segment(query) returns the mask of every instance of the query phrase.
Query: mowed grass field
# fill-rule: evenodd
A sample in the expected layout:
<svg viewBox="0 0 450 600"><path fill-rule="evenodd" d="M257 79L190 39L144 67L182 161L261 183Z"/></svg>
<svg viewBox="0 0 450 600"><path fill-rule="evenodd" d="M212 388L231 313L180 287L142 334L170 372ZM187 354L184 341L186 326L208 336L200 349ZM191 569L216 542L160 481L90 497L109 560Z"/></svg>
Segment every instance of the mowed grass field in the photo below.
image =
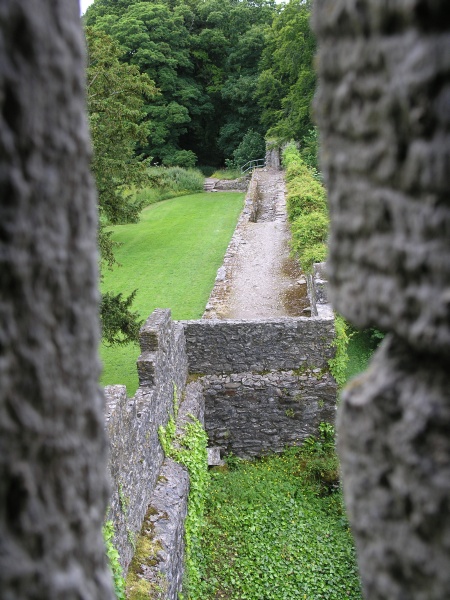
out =
<svg viewBox="0 0 450 600"><path fill-rule="evenodd" d="M147 318L155 308L170 308L174 319L197 319L201 317L213 286L217 270L220 266L243 205L244 193L202 193L170 199L150 206L142 212L140 221L136 224L114 226L113 239L122 245L116 249L115 256L121 266L110 270L105 269L103 274L102 291L121 292L127 297L134 289L138 290L133 306L143 319ZM139 349L137 345L107 347L103 344L101 348L101 356L103 363L102 385L123 384L127 386L128 395L132 397L138 386L136 365Z"/></svg>

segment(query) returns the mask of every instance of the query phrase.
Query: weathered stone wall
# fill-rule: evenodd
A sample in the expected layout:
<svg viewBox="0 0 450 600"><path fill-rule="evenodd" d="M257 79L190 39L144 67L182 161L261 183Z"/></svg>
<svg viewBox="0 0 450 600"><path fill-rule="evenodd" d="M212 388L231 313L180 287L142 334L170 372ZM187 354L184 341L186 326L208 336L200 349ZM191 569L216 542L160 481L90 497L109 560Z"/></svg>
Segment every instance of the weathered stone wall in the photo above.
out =
<svg viewBox="0 0 450 600"><path fill-rule="evenodd" d="M309 435L315 433L320 421L334 422L337 390L336 384L328 371L328 359L333 356L334 322L332 311L328 319L296 318L245 321L219 320L187 321L183 322L190 373L199 373L206 376L201 378L205 399L205 424L210 440L210 445L220 447L222 454L231 452L241 457L257 456L269 452L280 452L287 445L298 445Z"/></svg>
<svg viewBox="0 0 450 600"><path fill-rule="evenodd" d="M125 386L111 386L104 389L107 400L107 425L110 441L110 470L112 491L108 516L114 523L116 544L124 572L128 569L139 533L150 538L153 555L137 567L139 572L155 589L162 588L168 599L175 600L181 588L184 555L183 532L189 483L187 475L181 467L164 458L158 435L159 425L166 425L173 408L175 388L180 402L177 426L179 431L193 414L204 424L210 438L210 446L218 446L222 452L247 457L281 451L287 445L300 444L306 436L315 433L321 421L334 422L336 385L328 371L327 359L332 357L333 318L323 320L305 318L262 321L198 321L172 322L169 310L155 310L140 331L141 355L137 362L140 386L134 398L127 398ZM208 374L185 387L188 372Z"/></svg>
<svg viewBox="0 0 450 600"><path fill-rule="evenodd" d="M265 165L270 168L277 170L281 170L281 150L280 146L274 146L274 142L269 142L267 145L265 159Z"/></svg>
<svg viewBox="0 0 450 600"><path fill-rule="evenodd" d="M184 568L184 523L186 518L189 489L189 476L186 468L166 457L162 465L140 533L149 543L145 544L146 551L144 555L138 555L133 561L131 568L150 584L152 593L149 597L162 598L166 600L176 600L182 587ZM194 417L204 424L204 403L201 384L193 382L188 385L185 393L182 397L177 420L177 434L182 435L186 425Z"/></svg>
<svg viewBox="0 0 450 600"><path fill-rule="evenodd" d="M107 448L103 424L103 398L98 386L100 367L97 350L99 340L98 297L97 215L95 187L89 168L91 150L85 108L85 44L76 0L1 0L0 7L0 511L0 597L4 600L75 600L112 600L114 595L110 572L107 565L101 528L108 495L106 472Z"/></svg>
<svg viewBox="0 0 450 600"><path fill-rule="evenodd" d="M333 316L333 310L328 298L328 282L326 270L326 262L314 263L313 268L313 272L310 274L306 274L307 290L312 316L316 316L320 318L329 318Z"/></svg>
<svg viewBox="0 0 450 600"><path fill-rule="evenodd" d="M170 310L155 310L141 329L140 340L142 353L138 360L140 386L134 398L127 398L125 386L112 386L105 389L107 401L107 427L110 443L110 456L109 467L112 491L107 519L113 520L116 534L115 544L119 552L125 573L133 554L133 546L150 502L151 496L164 459L163 452L158 439L158 427L166 424L169 416L173 411L174 388L182 396L187 376L187 364L182 326L170 320Z"/></svg>
<svg viewBox="0 0 450 600"><path fill-rule="evenodd" d="M355 537L366 600L442 600L450 595L450 415L449 398L450 316L450 118L450 25L447 0L406 0L402 2L316 0L314 21L319 43L318 65L319 79L316 110L321 136L321 164L327 186L331 217L329 269L330 296L336 309L360 328L372 326L390 332L366 373L352 382L344 394L339 422L339 442L346 500Z"/></svg>
<svg viewBox="0 0 450 600"><path fill-rule="evenodd" d="M331 344L334 338L334 321L332 317L326 319L300 318L237 321L233 320L222 321L212 320L182 321L185 332L189 369L191 373L211 374L253 372L297 369L305 367L326 369L328 359L332 357L333 351Z"/></svg>
<svg viewBox="0 0 450 600"><path fill-rule="evenodd" d="M247 191L251 177L250 175L246 175L235 180L219 180L215 183L214 187L214 191Z"/></svg>
<svg viewBox="0 0 450 600"><path fill-rule="evenodd" d="M205 425L208 433L210 445L220 448L222 454L232 453L243 458L258 456L272 452L280 452L287 446L300 445L308 435L316 434L319 423L323 421L334 423L336 404L336 383L328 371L315 368L298 372L288 371L272 371L268 373L254 373L250 372L227 375L210 375L200 379L204 387L205 407Z"/></svg>

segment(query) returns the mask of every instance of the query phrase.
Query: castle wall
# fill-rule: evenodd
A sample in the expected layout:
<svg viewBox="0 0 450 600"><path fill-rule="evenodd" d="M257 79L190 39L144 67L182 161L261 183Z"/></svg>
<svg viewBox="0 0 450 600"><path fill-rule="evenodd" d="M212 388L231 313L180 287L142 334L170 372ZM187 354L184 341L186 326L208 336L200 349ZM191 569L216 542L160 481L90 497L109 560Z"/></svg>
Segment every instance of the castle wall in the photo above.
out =
<svg viewBox="0 0 450 600"><path fill-rule="evenodd" d="M319 423L324 421L334 423L337 391L335 381L327 370L316 368L297 371L271 371L267 373L259 373L247 372L229 375L225 374L208 375L201 379L204 387L205 409L205 424L211 446L220 448L222 454L232 453L242 458L249 458L273 452L282 452L286 446L300 445L308 435L316 435Z"/></svg>
<svg viewBox="0 0 450 600"><path fill-rule="evenodd" d="M134 398L127 398L125 386L110 386L105 389L107 404L106 416L110 445L110 463L111 495L107 520L112 520L115 528L115 542L124 572L128 570L139 534L151 537L152 559L139 570L148 582L165 590L167 598L175 599L182 582L184 548L183 543L184 521L187 509L188 477L183 468L164 457L158 437L158 427L166 425L173 408L175 390L180 403L178 429L192 414L204 423L212 446L220 447L222 454L231 452L244 458L282 450L287 445L299 445L308 435L316 433L320 421L334 422L336 385L328 370L327 360L334 354L331 345L334 335L333 319L288 318L264 321L220 321L212 320L172 322L169 310L155 310L140 331L141 354L137 362L140 386ZM188 373L202 373L201 378L185 387Z"/></svg>
<svg viewBox="0 0 450 600"><path fill-rule="evenodd" d="M115 527L115 545L120 555L122 567L125 573L133 555L135 542L148 507L164 458L163 452L158 439L158 427L166 424L173 409L174 388L181 399L187 376L187 364L182 326L170 320L170 310L155 310L141 329L140 340L142 353L138 360L140 386L134 398L127 398L125 386L110 386L104 389L107 402L106 418L110 449L109 469L111 482L111 494L107 519L111 519Z"/></svg>
<svg viewBox="0 0 450 600"><path fill-rule="evenodd" d="M316 433L318 424L322 421L334 422L337 386L328 369L328 359L333 357L334 321L332 317L324 319L296 318L244 321L226 321L208 320L183 322L190 373L202 374L201 382L204 388L205 408L205 426L212 446L220 447L222 454L231 453L247 458L270 452L281 452L286 445L300 445L307 436Z"/></svg>
<svg viewBox="0 0 450 600"><path fill-rule="evenodd" d="M185 332L187 353L190 373L213 374L227 373L260 372L274 370L289 370L308 367L321 369L327 367L327 361L334 354L331 345L334 338L334 321L332 316L325 319L313 319L306 317L259 320L228 320L224 321L212 320L182 321Z"/></svg>

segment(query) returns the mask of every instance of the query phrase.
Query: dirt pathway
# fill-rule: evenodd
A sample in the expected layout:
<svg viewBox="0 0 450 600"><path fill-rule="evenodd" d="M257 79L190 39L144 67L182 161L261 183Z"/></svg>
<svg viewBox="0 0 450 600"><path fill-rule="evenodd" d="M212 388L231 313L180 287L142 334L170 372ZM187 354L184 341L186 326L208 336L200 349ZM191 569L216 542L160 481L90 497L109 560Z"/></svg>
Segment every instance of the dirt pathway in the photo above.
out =
<svg viewBox="0 0 450 600"><path fill-rule="evenodd" d="M306 294L306 284L295 261L289 257L289 242L290 236L287 221L283 172L265 169L257 173L261 195L256 222L247 224L243 230L230 283L230 292L221 312L221 317L227 319L247 319L305 315L303 311L308 305Z"/></svg>

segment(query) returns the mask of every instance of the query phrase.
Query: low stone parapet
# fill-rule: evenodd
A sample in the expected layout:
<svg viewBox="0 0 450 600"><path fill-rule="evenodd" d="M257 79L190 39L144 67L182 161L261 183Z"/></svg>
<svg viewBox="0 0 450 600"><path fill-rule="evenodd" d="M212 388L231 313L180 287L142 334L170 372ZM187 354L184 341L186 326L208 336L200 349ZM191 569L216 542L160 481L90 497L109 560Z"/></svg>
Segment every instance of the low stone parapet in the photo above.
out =
<svg viewBox="0 0 450 600"><path fill-rule="evenodd" d="M305 367L314 368L328 368L328 361L333 355L334 350L331 345L334 339L334 319L332 313L327 319L312 319L307 317L254 320L213 320L183 321L186 341L186 348L190 373L212 374L254 372L297 369Z"/></svg>

